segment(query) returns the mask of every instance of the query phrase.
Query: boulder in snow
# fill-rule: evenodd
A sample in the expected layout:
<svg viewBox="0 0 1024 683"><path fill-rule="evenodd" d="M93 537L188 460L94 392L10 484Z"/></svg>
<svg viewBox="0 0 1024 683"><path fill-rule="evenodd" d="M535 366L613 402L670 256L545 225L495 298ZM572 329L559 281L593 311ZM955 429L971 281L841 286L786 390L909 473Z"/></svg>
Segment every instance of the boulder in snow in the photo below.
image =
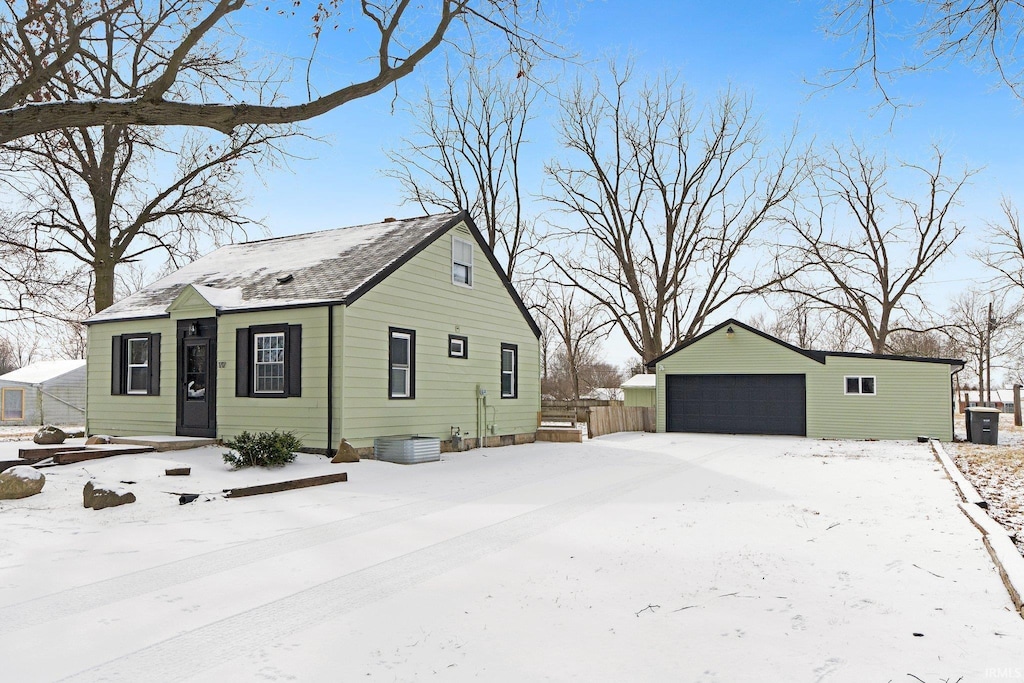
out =
<svg viewBox="0 0 1024 683"><path fill-rule="evenodd" d="M40 493L45 483L45 476L33 467L25 465L18 465L10 468L0 473L0 500L5 500L25 498Z"/></svg>
<svg viewBox="0 0 1024 683"><path fill-rule="evenodd" d="M36 444L45 445L51 445L62 444L67 437L67 434L59 428L52 425L46 425L39 429L34 436L33 440Z"/></svg>
<svg viewBox="0 0 1024 683"><path fill-rule="evenodd" d="M110 444L112 440L111 436L105 435L97 434L91 436L86 439L86 445Z"/></svg>
<svg viewBox="0 0 1024 683"><path fill-rule="evenodd" d="M342 439L336 454L331 462L334 463L344 463L357 462L359 461L359 457L354 447L344 439Z"/></svg>
<svg viewBox="0 0 1024 683"><path fill-rule="evenodd" d="M84 507L96 510L123 505L136 502L136 498L133 493L122 487L111 487L89 481L85 485L83 491L83 503Z"/></svg>

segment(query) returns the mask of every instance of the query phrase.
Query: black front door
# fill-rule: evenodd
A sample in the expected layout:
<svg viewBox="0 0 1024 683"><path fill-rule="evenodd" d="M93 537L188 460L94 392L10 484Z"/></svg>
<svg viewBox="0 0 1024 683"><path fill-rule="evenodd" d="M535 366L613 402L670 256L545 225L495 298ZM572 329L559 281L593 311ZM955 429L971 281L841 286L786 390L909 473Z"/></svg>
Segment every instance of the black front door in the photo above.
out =
<svg viewBox="0 0 1024 683"><path fill-rule="evenodd" d="M216 318L178 321L177 419L176 430L177 435L212 437L216 436L216 398L215 394L216 364Z"/></svg>

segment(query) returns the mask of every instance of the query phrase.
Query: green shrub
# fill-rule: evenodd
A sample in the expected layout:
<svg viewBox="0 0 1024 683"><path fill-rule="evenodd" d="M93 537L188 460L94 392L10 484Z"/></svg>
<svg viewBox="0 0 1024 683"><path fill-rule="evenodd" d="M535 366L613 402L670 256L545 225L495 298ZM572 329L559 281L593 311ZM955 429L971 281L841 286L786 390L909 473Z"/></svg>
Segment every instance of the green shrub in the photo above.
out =
<svg viewBox="0 0 1024 683"><path fill-rule="evenodd" d="M254 466L265 467L280 467L295 460L295 451L302 447L301 441L291 432L261 432L253 434L245 431L233 439L225 442L225 446L233 450L223 453L223 460L237 469Z"/></svg>

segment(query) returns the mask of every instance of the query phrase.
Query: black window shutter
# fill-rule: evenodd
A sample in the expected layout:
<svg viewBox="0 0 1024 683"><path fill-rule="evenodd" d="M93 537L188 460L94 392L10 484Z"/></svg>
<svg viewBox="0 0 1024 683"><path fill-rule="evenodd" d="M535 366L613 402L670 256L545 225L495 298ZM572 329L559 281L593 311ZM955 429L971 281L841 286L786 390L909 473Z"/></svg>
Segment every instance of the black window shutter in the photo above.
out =
<svg viewBox="0 0 1024 683"><path fill-rule="evenodd" d="M111 367L111 395L119 395L123 393L122 339L121 335L113 335L112 340Z"/></svg>
<svg viewBox="0 0 1024 683"><path fill-rule="evenodd" d="M301 325L289 325L288 330L286 348L286 357L287 367L286 372L288 396L301 396L301 334L302 330Z"/></svg>
<svg viewBox="0 0 1024 683"><path fill-rule="evenodd" d="M250 396L250 376L251 378L250 347L249 340L250 336L248 328L238 328L236 331L236 396Z"/></svg>
<svg viewBox="0 0 1024 683"><path fill-rule="evenodd" d="M149 368L150 372L148 393L151 395L160 395L160 378L161 334L155 333L150 335L149 344Z"/></svg>

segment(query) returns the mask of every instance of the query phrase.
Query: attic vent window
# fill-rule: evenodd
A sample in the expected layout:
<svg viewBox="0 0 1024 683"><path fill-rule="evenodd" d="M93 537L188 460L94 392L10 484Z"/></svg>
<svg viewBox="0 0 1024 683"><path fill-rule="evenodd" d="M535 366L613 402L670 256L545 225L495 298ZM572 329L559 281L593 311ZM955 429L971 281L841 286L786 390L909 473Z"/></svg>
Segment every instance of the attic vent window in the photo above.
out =
<svg viewBox="0 0 1024 683"><path fill-rule="evenodd" d="M277 284L285 284L294 281L294 275L290 273L288 274L277 278Z"/></svg>

